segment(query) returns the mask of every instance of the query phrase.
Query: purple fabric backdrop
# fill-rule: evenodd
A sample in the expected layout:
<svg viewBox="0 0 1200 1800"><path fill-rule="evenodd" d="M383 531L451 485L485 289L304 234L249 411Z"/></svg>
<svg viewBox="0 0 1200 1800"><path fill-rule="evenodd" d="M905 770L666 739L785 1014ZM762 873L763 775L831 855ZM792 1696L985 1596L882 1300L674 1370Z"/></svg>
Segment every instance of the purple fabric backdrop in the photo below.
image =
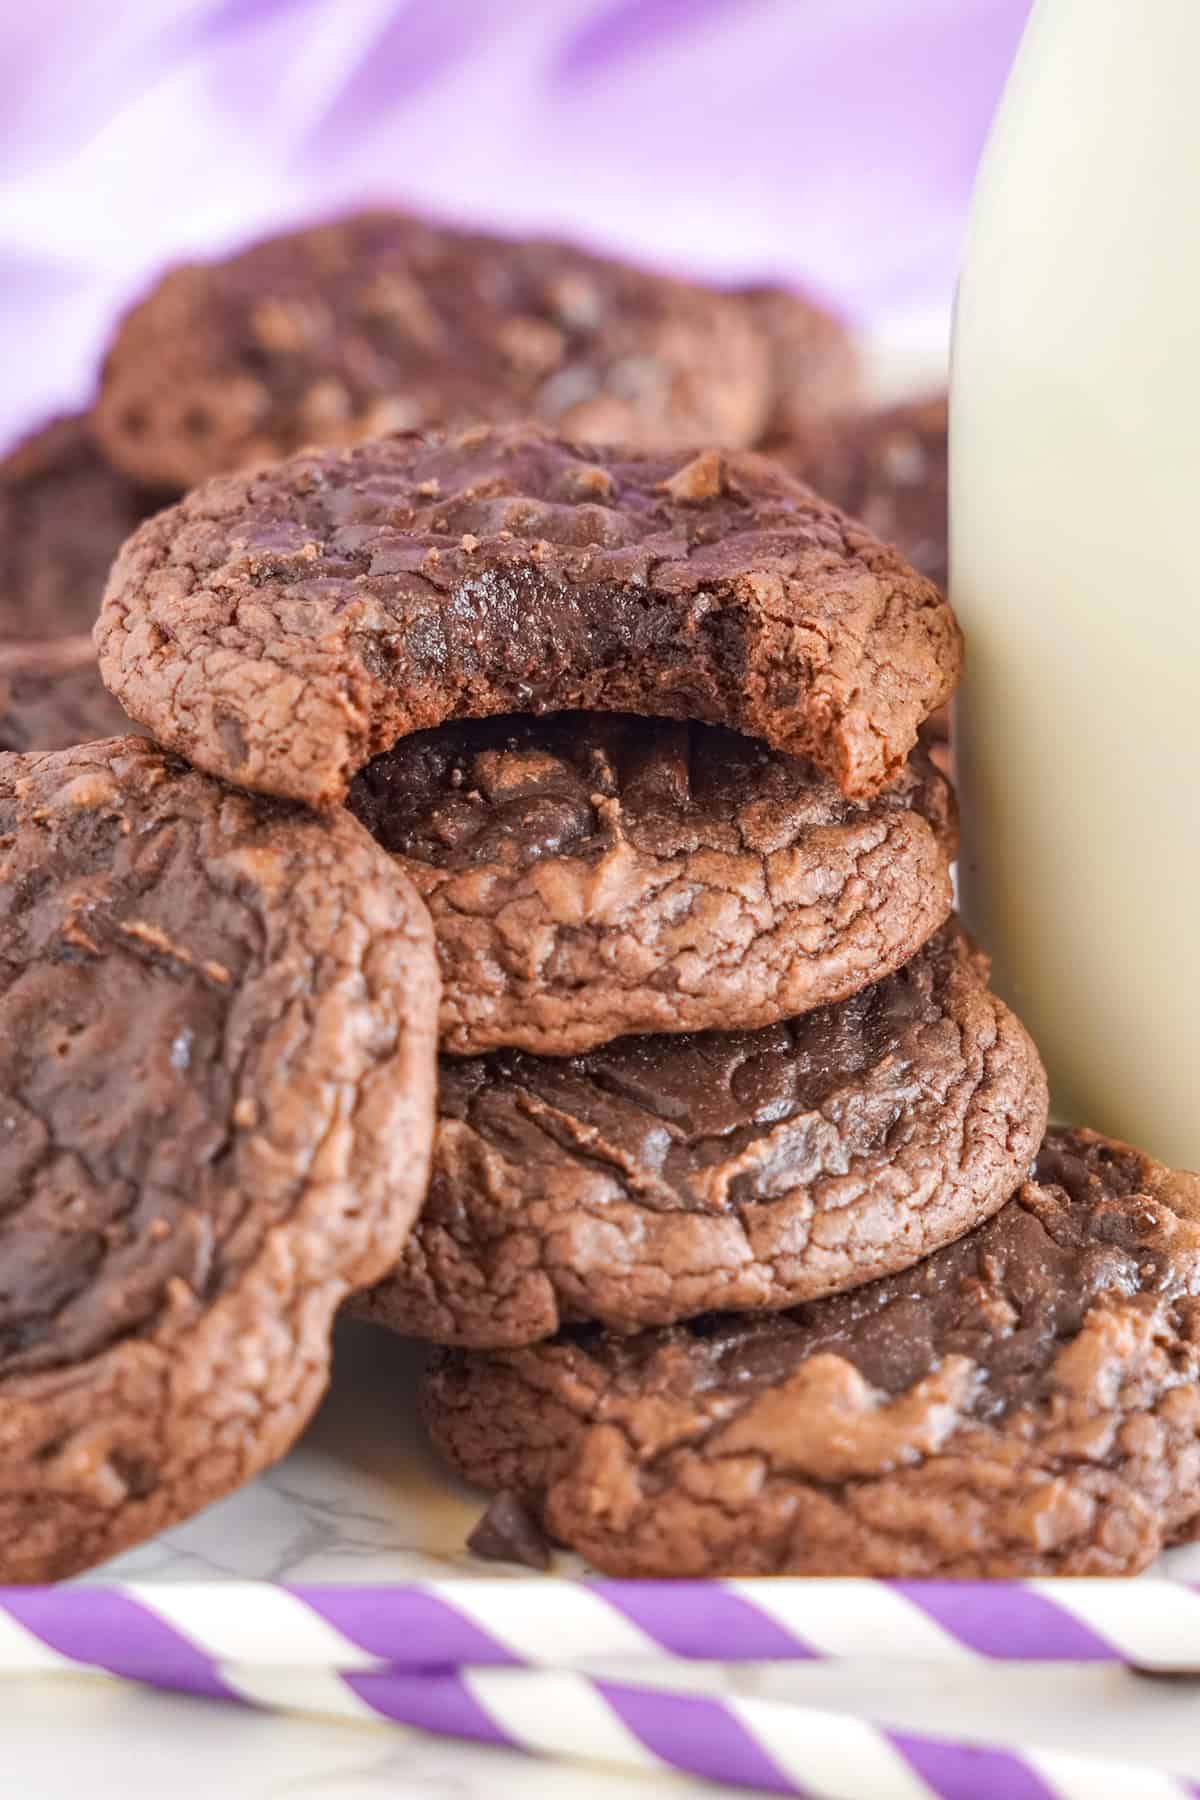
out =
<svg viewBox="0 0 1200 1800"><path fill-rule="evenodd" d="M214 251L282 221L363 199L393 197L500 224L559 229L663 262L725 276L776 274L809 278L869 323L947 306L973 168L1030 0L121 0L109 7L87 0L0 6L0 342L0 436L86 394L113 312L171 257Z"/></svg>

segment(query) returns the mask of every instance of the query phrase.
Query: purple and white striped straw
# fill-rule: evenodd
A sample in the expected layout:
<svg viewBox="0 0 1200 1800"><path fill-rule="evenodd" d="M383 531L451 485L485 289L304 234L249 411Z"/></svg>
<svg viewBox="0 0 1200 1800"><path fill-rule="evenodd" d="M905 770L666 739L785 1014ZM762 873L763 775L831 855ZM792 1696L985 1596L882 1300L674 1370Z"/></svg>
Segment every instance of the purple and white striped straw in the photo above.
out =
<svg viewBox="0 0 1200 1800"><path fill-rule="evenodd" d="M818 1800L1079 1800L1099 1794L1136 1793L1140 1800L1198 1800L1200 1786L1153 1769L1026 1746L1014 1749L912 1733L855 1717L714 1690L710 1672L687 1664L889 1654L932 1661L992 1658L1134 1661L1169 1666L1200 1661L1200 1591L1188 1584L1164 1581L940 1584L815 1581L640 1583L469 1579L393 1586L281 1587L263 1583L137 1584L0 1590L0 1674L88 1669L198 1696L277 1710L415 1728L540 1755L599 1761L642 1772L668 1770ZM577 1664L620 1661L621 1678L588 1674Z"/></svg>
<svg viewBox="0 0 1200 1800"><path fill-rule="evenodd" d="M537 1756L604 1764L638 1774L674 1772L809 1800L997 1800L1094 1800L1100 1795L1137 1795L1139 1800L1198 1800L1200 1785L1145 1766L1032 1747L1014 1749L898 1730L853 1716L771 1700L660 1687L650 1682L600 1679L565 1669L487 1668L428 1670L385 1668L353 1674L318 1668L176 1668L145 1677L154 1686L283 1712L410 1728Z"/></svg>
<svg viewBox="0 0 1200 1800"><path fill-rule="evenodd" d="M707 1582L626 1582L475 1578L377 1586L283 1586L253 1582L172 1583L0 1589L0 1674L84 1664L142 1680L162 1671L215 1665L333 1668L348 1672L439 1667L551 1666L672 1660L783 1661L868 1656L940 1663L983 1659L1122 1663L1169 1669L1200 1668L1200 1585L1168 1580L917 1583L811 1579Z"/></svg>

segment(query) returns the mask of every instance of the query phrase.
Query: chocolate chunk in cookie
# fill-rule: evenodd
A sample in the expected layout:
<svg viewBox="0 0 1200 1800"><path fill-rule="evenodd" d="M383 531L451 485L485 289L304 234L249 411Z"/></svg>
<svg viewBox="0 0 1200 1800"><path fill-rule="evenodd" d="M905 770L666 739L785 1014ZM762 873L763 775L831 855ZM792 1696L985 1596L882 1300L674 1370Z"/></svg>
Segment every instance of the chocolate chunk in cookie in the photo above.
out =
<svg viewBox="0 0 1200 1800"><path fill-rule="evenodd" d="M766 340L770 352L772 400L762 439L763 446L807 436L833 415L845 413L858 402L861 372L853 337L847 325L809 295L773 285L757 285L738 290L738 296Z"/></svg>
<svg viewBox="0 0 1200 1800"><path fill-rule="evenodd" d="M23 441L0 462L0 646L18 640L42 640L88 632L95 622L108 572L123 540L164 501L142 490L108 464L93 439L87 419L62 416Z"/></svg>
<svg viewBox="0 0 1200 1800"><path fill-rule="evenodd" d="M750 444L761 434L770 401L770 359L762 330L736 298L552 241L516 241L381 210L289 233L255 245L222 262L176 268L124 318L104 364L97 427L112 458L138 480L188 487L216 474L283 457L309 444L348 445L388 430L537 418L569 437L654 449L699 443Z"/></svg>
<svg viewBox="0 0 1200 1800"><path fill-rule="evenodd" d="M854 993L899 966L937 929L950 911L956 816L950 787L922 753L872 802L849 801L813 765L718 728L599 713L463 721L404 739L355 778L349 806L383 846L398 856L433 915L443 979L442 1048L463 1055L514 1046L553 1056L587 1049L627 1033L755 1027Z"/></svg>
<svg viewBox="0 0 1200 1800"><path fill-rule="evenodd" d="M139 740L126 737L50 755L0 755L0 1185L4 1209L0 1278L0 1580L43 1581L68 1575L172 1524L245 1481L284 1452L312 1411L326 1383L330 1318L343 1297L393 1264L423 1195L433 1126L437 974L429 921L408 882L347 814L325 820L223 788Z"/></svg>
<svg viewBox="0 0 1200 1800"><path fill-rule="evenodd" d="M357 769L406 734L458 718L580 707L719 723L813 760L854 797L874 795L904 766L922 721L954 689L962 653L957 625L940 594L896 556L769 461L747 452L629 457L571 446L528 425L441 438L387 438L347 452L298 457L260 475L213 481L142 527L126 546L110 581L98 631L103 676L130 714L198 766L245 786L326 806L342 800Z"/></svg>
<svg viewBox="0 0 1200 1800"><path fill-rule="evenodd" d="M548 1060L515 1053L443 1062L433 1174L427 1204L394 1274L357 1304L367 1315L418 1337L483 1348L530 1344L575 1321L597 1321L626 1332L716 1309L781 1308L901 1270L979 1223L1007 1200L1031 1162L1046 1122L1046 1081L1033 1045L1010 1011L986 988L985 970L953 924L899 972L841 1004L756 1032L624 1040L584 1056Z"/></svg>
<svg viewBox="0 0 1200 1800"><path fill-rule="evenodd" d="M428 1419L438 1447L471 1480L523 1494L552 1534L610 1573L643 1577L808 1574L884 1577L1015 1577L1132 1574L1168 1544L1194 1535L1200 1515L1200 1176L1173 1172L1092 1132L1051 1131L1032 1177L991 1221L908 1272L784 1314L707 1319L629 1339L592 1332L505 1354L440 1353L427 1386Z"/></svg>
<svg viewBox="0 0 1200 1800"><path fill-rule="evenodd" d="M544 1573L551 1567L551 1549L535 1515L519 1495L505 1491L495 1495L468 1539L468 1548L476 1555L488 1560L512 1562Z"/></svg>
<svg viewBox="0 0 1200 1800"><path fill-rule="evenodd" d="M91 635L87 633L43 641L0 642L0 751L59 750L96 738L116 735L134 729L119 704L101 682Z"/></svg>

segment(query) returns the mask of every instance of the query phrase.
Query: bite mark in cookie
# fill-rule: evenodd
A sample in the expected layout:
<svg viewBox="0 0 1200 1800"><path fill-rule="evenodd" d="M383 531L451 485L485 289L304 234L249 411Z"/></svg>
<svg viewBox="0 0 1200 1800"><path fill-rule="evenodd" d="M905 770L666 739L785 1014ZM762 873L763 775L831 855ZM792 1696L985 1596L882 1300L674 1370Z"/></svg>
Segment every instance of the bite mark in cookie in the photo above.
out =
<svg viewBox="0 0 1200 1800"><path fill-rule="evenodd" d="M251 788L326 806L342 801L357 770L404 735L458 718L584 708L719 723L816 762L853 798L874 795L904 766L922 722L954 689L962 656L959 631L942 597L899 558L768 461L746 452L625 458L566 444L528 426L437 439L387 438L345 453L300 457L256 477L213 481L144 526L126 546L109 582L98 632L103 677L130 714L199 767Z"/></svg>

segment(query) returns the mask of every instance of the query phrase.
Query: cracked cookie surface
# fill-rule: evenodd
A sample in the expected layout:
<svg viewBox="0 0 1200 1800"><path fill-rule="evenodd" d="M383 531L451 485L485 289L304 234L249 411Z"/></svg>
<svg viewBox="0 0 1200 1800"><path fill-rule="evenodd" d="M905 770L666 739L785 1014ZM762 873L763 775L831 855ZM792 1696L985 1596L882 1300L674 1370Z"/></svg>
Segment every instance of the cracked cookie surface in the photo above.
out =
<svg viewBox="0 0 1200 1800"><path fill-rule="evenodd" d="M395 1258L423 1196L434 1110L437 973L428 919L407 881L348 815L324 820L223 788L138 739L125 737L48 755L0 755L0 1182L5 1222L0 1254L0 1573L5 1581L56 1580L180 1520L277 1459L306 1422L326 1383L332 1313L348 1292L378 1277Z"/></svg>
<svg viewBox="0 0 1200 1800"><path fill-rule="evenodd" d="M613 1575L643 1577L816 1574L886 1577L1015 1577L1133 1574L1170 1543L1195 1535L1200 1507L1200 1177L1170 1171L1136 1151L1088 1132L1050 1131L1032 1177L991 1221L904 1274L776 1316L711 1317L629 1339L593 1332L510 1353L440 1352L427 1381L426 1410L434 1441L457 1469L475 1482L524 1497L552 1535Z"/></svg>
<svg viewBox="0 0 1200 1800"><path fill-rule="evenodd" d="M770 404L771 356L759 321L735 297L553 241L510 240L397 212L375 211L272 237L220 262L171 270L123 319L106 358L96 411L97 427L110 456L139 480L188 487L216 474L277 459L310 444L350 445L389 430L535 418L572 438L657 449L708 441L731 445L752 444L762 431Z"/></svg>
<svg viewBox="0 0 1200 1800"><path fill-rule="evenodd" d="M300 456L260 475L212 481L142 527L126 545L108 585L97 635L103 677L131 715L196 765L241 785L325 806L342 801L357 770L404 735L459 718L580 708L719 723L816 762L852 797L874 795L901 771L924 719L953 691L962 658L959 630L942 596L897 556L770 462L749 452L623 457L566 444L531 426L438 437L391 437L340 453Z"/></svg>
<svg viewBox="0 0 1200 1800"><path fill-rule="evenodd" d="M1046 1124L1046 1080L1033 1045L1009 1010L986 988L986 967L952 923L900 971L842 1003L763 1030L624 1040L578 1057L540 1058L513 1052L442 1062L438 1128L429 1196L395 1273L355 1304L369 1316L418 1337L485 1348L532 1343L573 1322L596 1321L627 1332L715 1309L781 1308L904 1268L970 1229L1007 1200L1029 1166Z"/></svg>
<svg viewBox="0 0 1200 1800"><path fill-rule="evenodd" d="M441 1047L460 1055L513 1046L552 1056L587 1049L628 1033L748 1028L786 1018L854 992L904 963L950 912L956 818L952 790L920 751L885 793L868 802L849 801L813 765L718 728L597 713L461 722L404 739L356 777L348 804L380 844L399 858L433 915L442 974Z"/></svg>

